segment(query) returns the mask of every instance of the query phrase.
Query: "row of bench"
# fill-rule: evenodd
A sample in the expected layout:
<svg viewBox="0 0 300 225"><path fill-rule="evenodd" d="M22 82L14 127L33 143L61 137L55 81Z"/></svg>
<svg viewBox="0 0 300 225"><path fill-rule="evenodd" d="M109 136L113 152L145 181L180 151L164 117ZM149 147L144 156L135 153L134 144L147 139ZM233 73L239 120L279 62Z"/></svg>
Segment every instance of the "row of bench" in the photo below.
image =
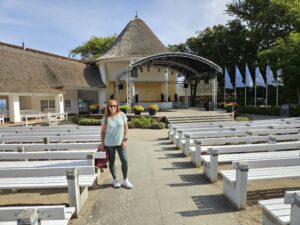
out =
<svg viewBox="0 0 300 225"><path fill-rule="evenodd" d="M285 120L261 121L254 123L230 123L222 125L217 123L212 123L204 125L200 124L173 125L170 129L168 134L171 141L178 143L179 136L185 135L186 141L180 141L177 147L182 148L184 155L191 155L191 161L198 166L203 165L203 174L212 182L217 181L218 167L218 163L233 163L233 170L219 171L223 177L224 192L224 196L238 208L242 209L246 207L247 195L247 182L255 180L262 180L284 178L300 178L300 156L299 158L300 148L299 119L295 118ZM284 205L286 215L288 210L298 212L298 214L288 214L288 220L291 223L283 223L276 213L276 208L267 207L267 202L261 201L260 204L264 211L264 224L299 224L299 217L294 216L300 214L299 207L294 202L297 202L297 194L293 197L293 204ZM280 201L276 207L282 208ZM225 129L230 126L231 132ZM179 134L176 135L176 129ZM287 220L287 216L285 216L285 221ZM297 220L298 223L292 222ZM190 146L195 144L196 146Z"/></svg>
<svg viewBox="0 0 300 225"><path fill-rule="evenodd" d="M67 224L72 215L79 216L88 196L88 188L92 188L99 182L100 174L100 170L95 168L95 159L107 157L104 152L96 152L100 141L100 127L93 127L90 129L87 127L59 127L59 129L41 127L37 128L11 128L5 129L1 128L1 134L6 133L6 137L2 136L0 147L0 189L38 189L43 188L50 189L67 188L69 197L69 208L62 205L58 206L0 207L0 224L16 224L15 221L21 221L29 218L37 218L42 221L42 224ZM77 142L75 143L52 143L55 142L65 142L63 141ZM56 136L58 133L64 135Z"/></svg>

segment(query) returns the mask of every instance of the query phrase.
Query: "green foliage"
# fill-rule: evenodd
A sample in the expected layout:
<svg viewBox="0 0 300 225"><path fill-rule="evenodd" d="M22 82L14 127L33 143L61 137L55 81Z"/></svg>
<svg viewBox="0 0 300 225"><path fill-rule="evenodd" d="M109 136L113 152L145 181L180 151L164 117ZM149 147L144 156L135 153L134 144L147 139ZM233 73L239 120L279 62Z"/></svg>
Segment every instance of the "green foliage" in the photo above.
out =
<svg viewBox="0 0 300 225"><path fill-rule="evenodd" d="M159 122L155 119L153 118L149 118L141 116L142 117L137 118L133 118L132 120L128 122L128 127L131 128L135 128L152 129L161 129L165 128L165 124L161 122Z"/></svg>
<svg viewBox="0 0 300 225"><path fill-rule="evenodd" d="M121 108L119 109L124 109L128 111L130 108L128 105L124 105L119 107Z"/></svg>
<svg viewBox="0 0 300 225"><path fill-rule="evenodd" d="M85 125L89 126L94 125L101 125L101 121L100 119L88 118L77 118L77 122L75 122L79 125Z"/></svg>
<svg viewBox="0 0 300 225"><path fill-rule="evenodd" d="M70 53L73 56L80 56L80 58L86 61L92 61L99 57L107 51L111 46L115 40L116 39L116 35L111 35L113 36L105 37L99 37L93 36L86 42L85 42L81 45L71 50Z"/></svg>
<svg viewBox="0 0 300 225"><path fill-rule="evenodd" d="M133 110L136 111L140 111L140 112L144 111L144 107L139 105L134 105Z"/></svg>
<svg viewBox="0 0 300 225"><path fill-rule="evenodd" d="M292 106L290 106L289 111L290 116L295 117L300 116L300 107Z"/></svg>
<svg viewBox="0 0 300 225"><path fill-rule="evenodd" d="M284 89L284 93L287 99L292 103L296 103L300 105L300 68L299 70L300 64L300 33L293 32L285 39L281 38L277 40L275 45L271 48L261 52L259 55L262 60L270 60L271 65L275 68L281 68L283 72ZM297 96L298 101L296 102L294 101L296 100L295 96Z"/></svg>
<svg viewBox="0 0 300 225"><path fill-rule="evenodd" d="M251 119L249 117L245 116L238 116L234 119L237 121L250 121Z"/></svg>
<svg viewBox="0 0 300 225"><path fill-rule="evenodd" d="M250 107L240 107L238 111L240 113L250 114L254 114L267 115L280 116L280 107L260 107L254 108L256 107L252 107L248 106Z"/></svg>

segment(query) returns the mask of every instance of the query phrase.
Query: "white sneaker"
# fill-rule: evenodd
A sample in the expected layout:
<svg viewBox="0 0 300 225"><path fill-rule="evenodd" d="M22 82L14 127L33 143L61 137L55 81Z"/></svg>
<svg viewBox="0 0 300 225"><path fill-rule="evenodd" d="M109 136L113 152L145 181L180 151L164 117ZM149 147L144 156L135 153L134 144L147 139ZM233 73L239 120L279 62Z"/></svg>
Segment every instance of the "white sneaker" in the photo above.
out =
<svg viewBox="0 0 300 225"><path fill-rule="evenodd" d="M129 189L133 188L133 186L128 179L127 177L122 183L122 186L127 187L125 188Z"/></svg>
<svg viewBox="0 0 300 225"><path fill-rule="evenodd" d="M120 188L121 186L121 185L118 180L118 178L115 178L113 181L113 187L116 188Z"/></svg>

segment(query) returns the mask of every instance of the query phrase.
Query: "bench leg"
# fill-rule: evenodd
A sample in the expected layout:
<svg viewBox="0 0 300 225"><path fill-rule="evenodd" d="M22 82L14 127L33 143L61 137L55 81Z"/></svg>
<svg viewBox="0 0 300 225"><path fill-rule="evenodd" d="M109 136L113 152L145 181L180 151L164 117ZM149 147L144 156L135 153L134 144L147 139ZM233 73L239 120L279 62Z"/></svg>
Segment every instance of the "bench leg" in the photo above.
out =
<svg viewBox="0 0 300 225"><path fill-rule="evenodd" d="M180 144L183 136L183 132L182 131L178 131L178 138L176 140L176 145L177 149L180 149Z"/></svg>
<svg viewBox="0 0 300 225"><path fill-rule="evenodd" d="M223 190L225 198L226 198L238 209L244 209L246 208L247 194L247 186L248 170L248 166L246 165L242 165L246 167L238 167L236 170L236 181L235 183L231 183L225 176L223 179Z"/></svg>
<svg viewBox="0 0 300 225"><path fill-rule="evenodd" d="M218 166L218 155L211 154L210 157L210 162L204 162L203 165L203 172L206 178L207 177L212 183L217 182Z"/></svg>
<svg viewBox="0 0 300 225"><path fill-rule="evenodd" d="M294 201L292 205L291 206L291 212L290 221L290 225L299 225L300 221L300 193L296 193L294 197Z"/></svg>
<svg viewBox="0 0 300 225"><path fill-rule="evenodd" d="M80 192L79 183L79 174L77 168L73 168L75 169L69 170L67 172L68 189L69 199L69 203L70 207L75 207L75 217L78 218L83 207L87 199L88 195L88 189L86 186L83 190L81 194Z"/></svg>
<svg viewBox="0 0 300 225"><path fill-rule="evenodd" d="M190 142L190 138L188 135L185 139L185 148L181 149L183 150L183 154L186 156L190 155L189 154Z"/></svg>
<svg viewBox="0 0 300 225"><path fill-rule="evenodd" d="M37 211L37 209L33 208L27 208L29 209L24 209L17 217L17 225L38 225L39 223L39 217Z"/></svg>

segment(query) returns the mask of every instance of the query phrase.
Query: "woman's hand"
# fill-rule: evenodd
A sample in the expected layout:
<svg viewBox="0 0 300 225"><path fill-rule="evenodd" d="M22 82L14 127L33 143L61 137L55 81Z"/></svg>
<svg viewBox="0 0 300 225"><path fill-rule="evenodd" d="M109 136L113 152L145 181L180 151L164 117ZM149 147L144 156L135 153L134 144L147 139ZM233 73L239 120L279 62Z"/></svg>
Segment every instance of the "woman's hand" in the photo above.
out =
<svg viewBox="0 0 300 225"><path fill-rule="evenodd" d="M100 151L105 151L105 145L103 144L101 144Z"/></svg>
<svg viewBox="0 0 300 225"><path fill-rule="evenodd" d="M125 150L127 147L127 143L124 141L122 141L121 145L123 150Z"/></svg>

